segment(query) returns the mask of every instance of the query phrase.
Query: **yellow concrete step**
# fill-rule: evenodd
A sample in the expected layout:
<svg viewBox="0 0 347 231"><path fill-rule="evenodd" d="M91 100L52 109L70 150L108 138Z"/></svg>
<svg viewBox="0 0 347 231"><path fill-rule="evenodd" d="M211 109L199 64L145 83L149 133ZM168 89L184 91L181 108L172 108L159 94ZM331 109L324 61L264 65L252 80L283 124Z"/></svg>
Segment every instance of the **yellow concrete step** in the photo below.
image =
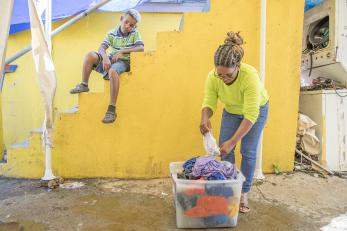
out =
<svg viewBox="0 0 347 231"><path fill-rule="evenodd" d="M21 178L39 178L43 176L44 170L44 158L42 150L41 139L41 133L37 132L32 132L28 141L18 144L14 145L7 150L7 162L0 164L0 174L1 176Z"/></svg>

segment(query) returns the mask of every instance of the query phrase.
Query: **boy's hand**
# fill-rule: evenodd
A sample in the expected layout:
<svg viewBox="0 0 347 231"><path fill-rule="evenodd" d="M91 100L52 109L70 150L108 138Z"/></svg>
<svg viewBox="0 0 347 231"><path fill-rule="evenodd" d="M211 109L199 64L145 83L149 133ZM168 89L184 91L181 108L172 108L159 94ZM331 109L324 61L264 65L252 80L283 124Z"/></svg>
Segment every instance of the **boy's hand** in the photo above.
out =
<svg viewBox="0 0 347 231"><path fill-rule="evenodd" d="M123 53L121 51L117 53L112 56L112 63L118 62L117 61L118 59L122 57L123 57Z"/></svg>
<svg viewBox="0 0 347 231"><path fill-rule="evenodd" d="M111 63L108 58L107 59L103 59L103 69L108 72L109 68L110 70Z"/></svg>

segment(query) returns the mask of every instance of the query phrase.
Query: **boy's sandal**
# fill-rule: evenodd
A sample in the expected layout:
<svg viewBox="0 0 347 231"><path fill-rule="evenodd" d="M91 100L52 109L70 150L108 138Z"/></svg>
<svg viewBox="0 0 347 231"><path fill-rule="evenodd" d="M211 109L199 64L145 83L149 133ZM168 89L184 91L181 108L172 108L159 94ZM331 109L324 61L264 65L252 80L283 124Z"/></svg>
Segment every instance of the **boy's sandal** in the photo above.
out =
<svg viewBox="0 0 347 231"><path fill-rule="evenodd" d="M70 92L71 94L75 94L84 92L88 92L89 90L89 88L88 87L83 85L84 84L79 84L74 87L76 88L71 89Z"/></svg>
<svg viewBox="0 0 347 231"><path fill-rule="evenodd" d="M240 203L239 212L242 213L246 213L250 212L250 209L248 203L242 202Z"/></svg>
<svg viewBox="0 0 347 231"><path fill-rule="evenodd" d="M106 73L103 77L103 79L107 81L110 80L108 73Z"/></svg>
<svg viewBox="0 0 347 231"><path fill-rule="evenodd" d="M114 122L117 116L115 112L107 111L102 121L104 123L110 123Z"/></svg>

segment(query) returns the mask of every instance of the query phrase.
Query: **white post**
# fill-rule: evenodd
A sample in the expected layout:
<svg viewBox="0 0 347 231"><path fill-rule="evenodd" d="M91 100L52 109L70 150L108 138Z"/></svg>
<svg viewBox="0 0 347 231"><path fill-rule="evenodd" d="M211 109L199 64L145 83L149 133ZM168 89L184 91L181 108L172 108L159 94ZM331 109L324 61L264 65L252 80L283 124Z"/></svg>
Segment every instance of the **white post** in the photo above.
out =
<svg viewBox="0 0 347 231"><path fill-rule="evenodd" d="M45 142L45 171L44 176L40 179L45 180L51 180L56 178L53 173L52 171L51 162L51 146L46 140ZM46 138L47 137L43 138L46 139Z"/></svg>
<svg viewBox="0 0 347 231"><path fill-rule="evenodd" d="M41 19L42 14L47 8L48 4L47 0L41 1L37 1L38 5L35 4L34 0L28 0L28 6L29 6L31 30L33 53L33 58L39 86L43 99L45 113L45 117L43 125L43 133L42 137L43 143L43 147L45 151L45 171L44 176L40 179L45 180L51 180L57 178L52 174L51 159L51 155L53 124L53 100L56 89L56 85L55 68L50 53L47 40L47 37ZM49 14L46 10L46 15ZM45 18L48 20L49 16Z"/></svg>
<svg viewBox="0 0 347 231"><path fill-rule="evenodd" d="M52 0L46 0L45 17L45 33L48 46L48 49L51 55L52 47L51 39L52 25Z"/></svg>
<svg viewBox="0 0 347 231"><path fill-rule="evenodd" d="M266 55L266 4L266 0L261 0L260 25L260 76L261 80L265 86L265 75ZM254 176L255 179L261 180L265 178L265 177L262 171L262 155L263 133L262 131L260 138L257 148L257 153L256 166Z"/></svg>
<svg viewBox="0 0 347 231"><path fill-rule="evenodd" d="M52 1L50 0L45 0L45 36L47 43L49 53L52 55L52 44L51 40L52 24ZM52 171L51 150L51 145L47 137L47 131L43 131L46 133L42 136L44 136L45 142L45 170L44 177L40 178L43 180L51 180L56 178L53 173Z"/></svg>

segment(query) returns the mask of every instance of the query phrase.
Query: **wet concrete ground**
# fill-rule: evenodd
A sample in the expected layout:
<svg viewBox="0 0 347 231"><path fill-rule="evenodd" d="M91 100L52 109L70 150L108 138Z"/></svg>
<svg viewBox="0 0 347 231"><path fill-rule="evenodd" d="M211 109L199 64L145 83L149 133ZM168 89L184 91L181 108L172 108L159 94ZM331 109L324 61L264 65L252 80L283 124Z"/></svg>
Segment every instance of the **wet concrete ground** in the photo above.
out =
<svg viewBox="0 0 347 231"><path fill-rule="evenodd" d="M87 184L79 189L65 189L59 188L50 192L43 188L39 187L39 181L0 178L0 230L27 230L31 231L50 230L62 230L66 231L73 230L98 231L115 230L120 231L186 230L187 229L176 229L175 210L173 206L172 188L170 179L144 180L102 180L98 179L90 180L81 180ZM308 182L314 180L322 183L322 191L327 183L326 179L317 179L300 174L288 177L284 180L276 176L268 176L265 183L253 187L250 204L252 211L248 214L240 214L238 224L233 230L257 230L261 231L276 230L319 230L319 227L328 223L330 219L347 210L347 194L345 190L338 190L342 192L340 207L333 204L329 211L326 204L312 206L312 201L305 199L301 200L299 195L295 204L287 203L294 192L280 192L285 187L290 187L296 184L290 183L302 180ZM346 180L335 180L329 184L338 184L347 187ZM297 185L298 196L305 185ZM279 195L284 196L288 201L283 200ZM318 209L322 210L326 213L320 213ZM231 230L220 228L216 230ZM279 183L286 183L282 187ZM311 192L306 192L314 196Z"/></svg>

